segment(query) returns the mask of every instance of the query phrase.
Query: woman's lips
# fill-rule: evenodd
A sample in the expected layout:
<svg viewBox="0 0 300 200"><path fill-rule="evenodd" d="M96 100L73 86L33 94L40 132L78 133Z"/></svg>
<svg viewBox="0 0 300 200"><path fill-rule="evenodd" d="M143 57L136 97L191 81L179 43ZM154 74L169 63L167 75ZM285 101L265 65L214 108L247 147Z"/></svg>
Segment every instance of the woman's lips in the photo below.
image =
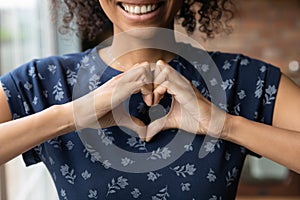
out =
<svg viewBox="0 0 300 200"><path fill-rule="evenodd" d="M155 17L160 13L160 9L162 8L164 4L163 2L155 3L135 4L131 3L119 2L118 5L122 11L122 14L128 19L132 21L141 22L143 21L146 22L146 20L149 20Z"/></svg>
<svg viewBox="0 0 300 200"><path fill-rule="evenodd" d="M140 5L136 5L130 4L122 3L120 4L122 8L122 9L131 14L139 15L144 14L145 14L155 11L159 6L159 4L150 4Z"/></svg>

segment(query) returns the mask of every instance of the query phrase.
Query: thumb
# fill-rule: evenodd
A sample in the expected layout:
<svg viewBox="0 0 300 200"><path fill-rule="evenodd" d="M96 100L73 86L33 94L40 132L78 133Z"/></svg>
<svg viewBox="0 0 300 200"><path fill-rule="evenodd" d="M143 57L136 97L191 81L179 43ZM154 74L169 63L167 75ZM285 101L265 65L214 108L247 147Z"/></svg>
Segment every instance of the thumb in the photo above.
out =
<svg viewBox="0 0 300 200"><path fill-rule="evenodd" d="M137 134L142 141L144 141L146 138L147 131L147 127L145 125L142 121L135 117L131 116L132 122L132 126L127 127L129 128Z"/></svg>
<svg viewBox="0 0 300 200"><path fill-rule="evenodd" d="M128 114L120 120L119 120L117 124L119 127L121 126L125 127L129 129L138 135L141 140L145 140L146 136L147 127L145 125L142 121L135 117L131 116Z"/></svg>
<svg viewBox="0 0 300 200"><path fill-rule="evenodd" d="M152 106L153 104L153 94L151 93L149 94L145 94L147 95L142 94L142 97L147 106Z"/></svg>
<svg viewBox="0 0 300 200"><path fill-rule="evenodd" d="M165 129L165 127L167 116L166 116L162 118L160 118L150 123L147 128L146 138L146 142L149 142L156 134Z"/></svg>
<svg viewBox="0 0 300 200"><path fill-rule="evenodd" d="M141 139L146 138L146 129L147 129L145 125L142 121L135 117L130 115L130 114L125 111L123 106L121 104L120 106L119 106L113 111L114 115L113 116L115 124L113 125L120 126L118 127L122 126L127 128L131 130L137 134Z"/></svg>

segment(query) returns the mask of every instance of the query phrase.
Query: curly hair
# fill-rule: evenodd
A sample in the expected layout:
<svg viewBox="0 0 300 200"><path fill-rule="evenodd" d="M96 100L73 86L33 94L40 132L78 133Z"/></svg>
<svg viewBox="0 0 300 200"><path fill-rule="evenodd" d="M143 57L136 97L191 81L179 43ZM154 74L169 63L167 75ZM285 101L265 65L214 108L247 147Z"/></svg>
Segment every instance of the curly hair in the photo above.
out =
<svg viewBox="0 0 300 200"><path fill-rule="evenodd" d="M214 38L216 34L223 32L229 33L232 29L230 22L234 15L235 6L232 0L183 0L183 5L175 18L186 30L188 34L192 34L198 25L198 30L203 33L204 33L207 38ZM71 30L75 31L78 36L89 41L95 40L100 33L104 32L107 28L111 27L111 23L102 9L98 0L51 0L53 17L62 16L62 23L59 28L61 34L67 33ZM62 10L64 13L56 13L57 10Z"/></svg>

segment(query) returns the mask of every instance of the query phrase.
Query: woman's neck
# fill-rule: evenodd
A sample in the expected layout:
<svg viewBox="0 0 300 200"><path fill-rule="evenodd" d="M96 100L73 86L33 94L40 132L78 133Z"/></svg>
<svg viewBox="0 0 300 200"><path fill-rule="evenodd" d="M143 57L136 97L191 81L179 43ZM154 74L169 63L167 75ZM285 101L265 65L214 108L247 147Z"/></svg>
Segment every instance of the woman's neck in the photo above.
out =
<svg viewBox="0 0 300 200"><path fill-rule="evenodd" d="M142 32L133 32L119 34L115 35L112 42L112 45L102 49L99 52L99 56L103 59L105 63L114 68L121 71L127 71L136 64L144 62L155 63L159 60L163 60L167 62L171 61L176 55L172 51L176 47L176 43L173 30L163 29L155 29L153 30L149 29L137 30Z"/></svg>

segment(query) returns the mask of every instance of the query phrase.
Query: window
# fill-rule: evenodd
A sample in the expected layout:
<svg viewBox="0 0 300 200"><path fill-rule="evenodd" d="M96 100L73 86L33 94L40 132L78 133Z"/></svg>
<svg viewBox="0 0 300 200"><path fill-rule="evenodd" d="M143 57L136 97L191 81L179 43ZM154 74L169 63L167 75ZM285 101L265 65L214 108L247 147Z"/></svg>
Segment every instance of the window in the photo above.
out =
<svg viewBox="0 0 300 200"><path fill-rule="evenodd" d="M33 59L52 55L65 53L79 50L79 43L77 38L68 36L68 40L64 37L58 35L55 27L57 23L51 23L49 12L48 0L26 0L26 2L21 2L18 0L0 0L0 72L3 74L24 63ZM51 200L58 199L52 180L48 172L43 164L39 164L26 168L22 160L21 156L9 162L4 166L0 167L0 200Z"/></svg>

